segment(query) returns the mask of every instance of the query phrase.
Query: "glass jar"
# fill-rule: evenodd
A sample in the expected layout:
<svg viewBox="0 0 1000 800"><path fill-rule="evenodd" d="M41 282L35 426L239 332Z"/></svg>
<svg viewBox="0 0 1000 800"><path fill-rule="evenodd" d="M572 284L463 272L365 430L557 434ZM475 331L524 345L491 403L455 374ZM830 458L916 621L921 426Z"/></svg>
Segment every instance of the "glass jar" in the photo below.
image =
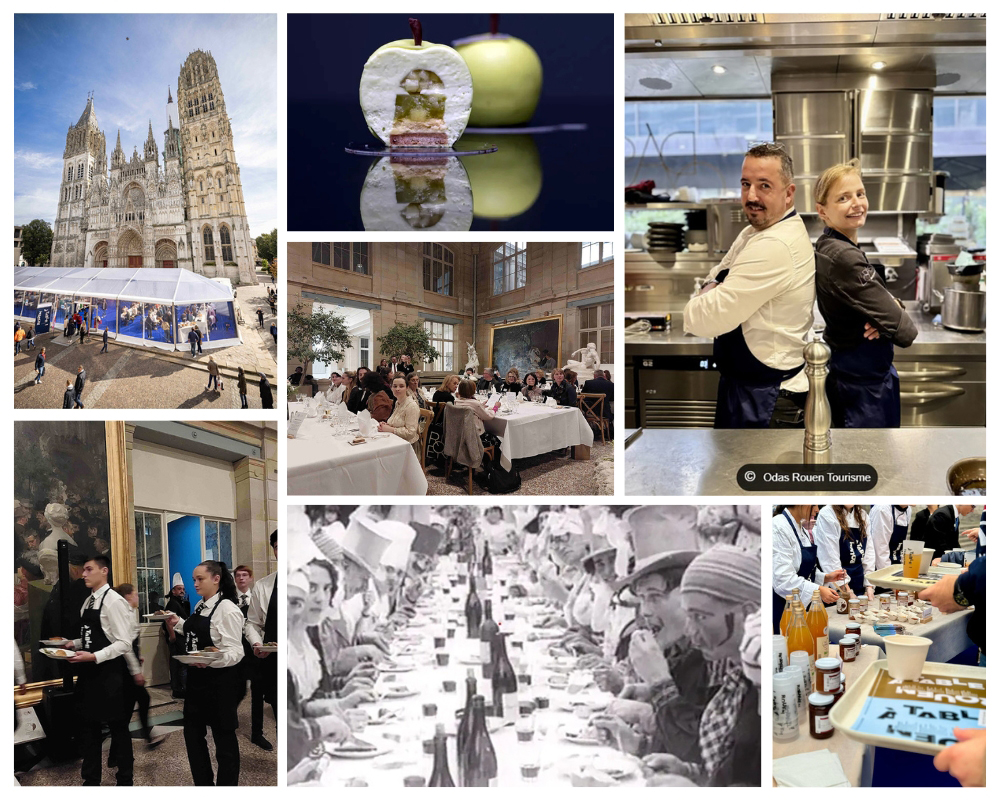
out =
<svg viewBox="0 0 1000 800"><path fill-rule="evenodd" d="M857 635L860 640L861 630L861 624L858 622L848 622L846 626L845 633L847 635Z"/></svg>
<svg viewBox="0 0 1000 800"><path fill-rule="evenodd" d="M830 712L834 699L832 695L816 692L809 695L809 726L810 736L817 739L826 739L832 737L834 730L829 718Z"/></svg>
<svg viewBox="0 0 1000 800"><path fill-rule="evenodd" d="M856 659L857 653L857 642L859 641L855 635L846 635L839 640L840 658L844 663L852 662Z"/></svg>
<svg viewBox="0 0 1000 800"><path fill-rule="evenodd" d="M842 668L842 662L840 658L834 657L820 658L815 662L816 676L816 684L815 691L820 693L829 694L835 693L840 686L840 676Z"/></svg>
<svg viewBox="0 0 1000 800"><path fill-rule="evenodd" d="M849 600L848 607L849 619L853 621L859 620L860 608L860 603L858 598L853 598Z"/></svg>

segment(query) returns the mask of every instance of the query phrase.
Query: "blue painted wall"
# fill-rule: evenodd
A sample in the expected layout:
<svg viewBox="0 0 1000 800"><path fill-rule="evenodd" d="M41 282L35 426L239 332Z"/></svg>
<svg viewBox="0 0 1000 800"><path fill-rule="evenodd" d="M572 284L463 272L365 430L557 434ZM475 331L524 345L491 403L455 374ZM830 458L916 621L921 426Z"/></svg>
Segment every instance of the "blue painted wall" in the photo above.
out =
<svg viewBox="0 0 1000 800"><path fill-rule="evenodd" d="M202 561L201 546L201 517L188 515L177 519L168 523L167 527L169 567L170 573L167 577L168 583L172 583L174 573L179 571L185 584L185 588L189 597L195 596L192 574L195 567Z"/></svg>

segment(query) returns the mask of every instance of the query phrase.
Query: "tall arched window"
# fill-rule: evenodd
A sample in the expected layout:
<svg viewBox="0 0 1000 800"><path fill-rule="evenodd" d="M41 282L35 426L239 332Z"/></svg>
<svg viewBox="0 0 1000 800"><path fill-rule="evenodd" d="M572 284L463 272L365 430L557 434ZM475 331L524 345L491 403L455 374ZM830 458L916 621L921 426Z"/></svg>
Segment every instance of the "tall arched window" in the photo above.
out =
<svg viewBox="0 0 1000 800"><path fill-rule="evenodd" d="M220 242L222 250L222 258L223 262L228 262L233 261L233 256L229 228L225 225L220 226Z"/></svg>
<svg viewBox="0 0 1000 800"><path fill-rule="evenodd" d="M215 261L213 236L211 228L206 226L203 230L204 261Z"/></svg>

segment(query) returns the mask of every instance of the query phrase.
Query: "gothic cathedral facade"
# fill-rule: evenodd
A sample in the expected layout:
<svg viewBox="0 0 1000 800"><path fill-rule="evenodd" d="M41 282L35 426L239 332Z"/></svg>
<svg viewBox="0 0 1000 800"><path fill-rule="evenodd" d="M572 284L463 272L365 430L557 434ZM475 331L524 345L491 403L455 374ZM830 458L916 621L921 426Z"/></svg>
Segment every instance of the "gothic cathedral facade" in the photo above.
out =
<svg viewBox="0 0 1000 800"><path fill-rule="evenodd" d="M162 166L151 123L142 155L136 148L127 160L118 137L108 173L105 134L99 129L92 96L78 122L68 129L58 210L54 227L51 265L59 267L146 267L185 268L210 277L226 277L239 284L255 283L256 245L248 226L239 169L235 156L232 133L215 61L210 53L198 50L190 54L179 72L176 106L169 88Z"/></svg>

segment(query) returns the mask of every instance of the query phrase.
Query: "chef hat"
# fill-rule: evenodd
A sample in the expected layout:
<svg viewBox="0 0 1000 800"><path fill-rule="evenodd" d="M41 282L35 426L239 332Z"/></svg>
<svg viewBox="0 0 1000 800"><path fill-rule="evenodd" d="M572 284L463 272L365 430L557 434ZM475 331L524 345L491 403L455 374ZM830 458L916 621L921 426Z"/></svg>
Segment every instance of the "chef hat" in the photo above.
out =
<svg viewBox="0 0 1000 800"><path fill-rule="evenodd" d="M184 586L184 582L181 576L181 572L175 572L173 576L171 587L174 588L178 586Z"/></svg>
<svg viewBox="0 0 1000 800"><path fill-rule="evenodd" d="M411 546L416 536L416 532L413 527L403 522L387 519L375 523L375 529L392 541L382 556L382 565L390 566L399 571L405 571L408 563Z"/></svg>
<svg viewBox="0 0 1000 800"><path fill-rule="evenodd" d="M737 604L751 602L759 607L761 594L761 565L759 552L746 551L731 545L719 544L701 553L691 561L684 574L680 587L682 592L696 592Z"/></svg>
<svg viewBox="0 0 1000 800"><path fill-rule="evenodd" d="M417 522L413 522L412 527L416 534L411 546L412 553L420 553L429 556L435 556L444 537L444 532L438 528Z"/></svg>
<svg viewBox="0 0 1000 800"><path fill-rule="evenodd" d="M297 569L290 572L287 583L286 591L289 595L294 593L293 590L298 590L306 597L309 592L309 579L301 569Z"/></svg>

